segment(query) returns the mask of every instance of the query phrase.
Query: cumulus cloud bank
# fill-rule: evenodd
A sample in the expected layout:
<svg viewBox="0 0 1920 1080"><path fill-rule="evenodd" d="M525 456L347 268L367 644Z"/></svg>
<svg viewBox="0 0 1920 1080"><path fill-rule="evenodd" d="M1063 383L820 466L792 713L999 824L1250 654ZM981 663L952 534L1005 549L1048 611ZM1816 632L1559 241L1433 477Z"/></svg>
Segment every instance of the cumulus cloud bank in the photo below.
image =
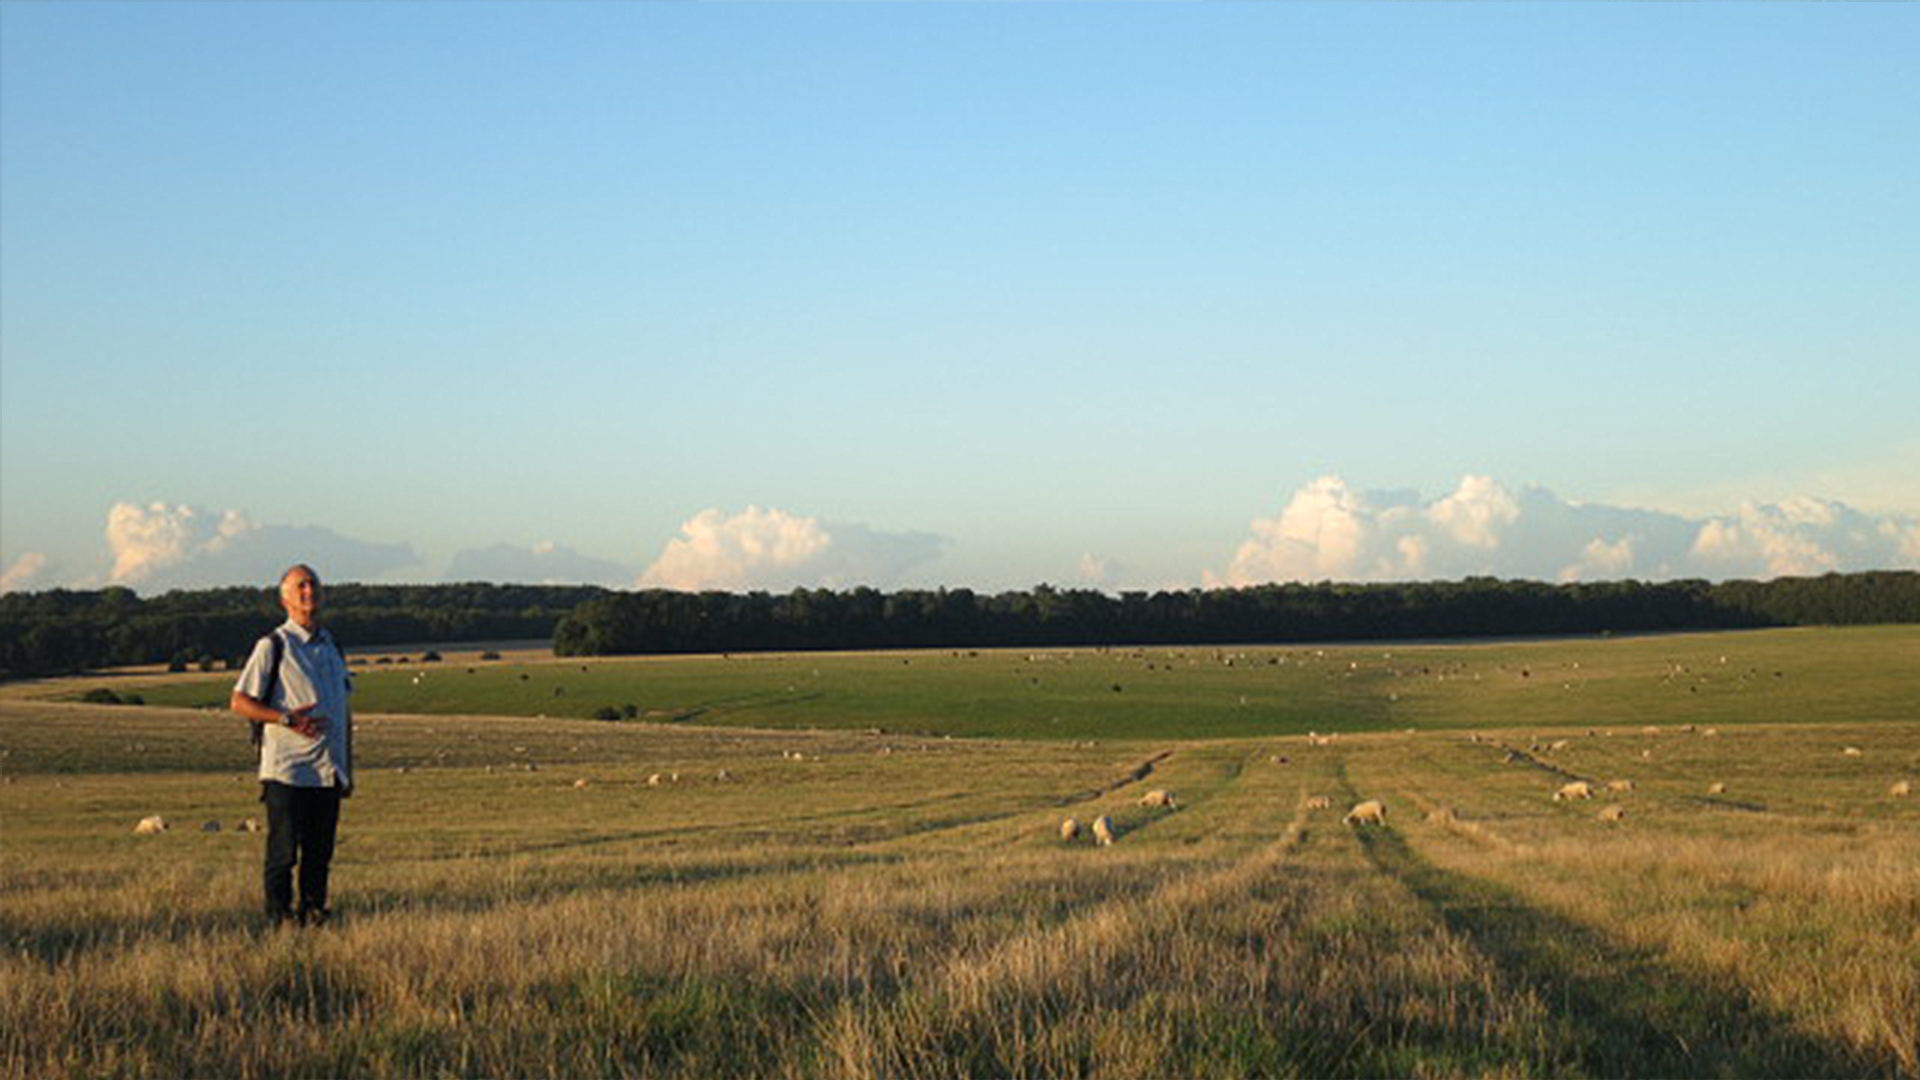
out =
<svg viewBox="0 0 1920 1080"><path fill-rule="evenodd" d="M348 538L323 527L262 524L233 509L217 514L190 505L159 502L143 505L121 502L110 509L105 534L112 560L110 581L148 591L241 584L268 584L292 562L311 562L327 580L370 580L415 563L418 556L405 544L378 544Z"/></svg>
<svg viewBox="0 0 1920 1080"><path fill-rule="evenodd" d="M533 584L589 584L613 587L624 586L633 579L632 569L621 564L584 555L565 545L553 542L544 542L529 548L503 544L457 552L450 561L446 580Z"/></svg>
<svg viewBox="0 0 1920 1080"><path fill-rule="evenodd" d="M1539 487L1510 488L1489 476L1467 476L1452 493L1430 501L1408 492L1356 491L1337 476L1324 476L1297 490L1277 517L1255 520L1224 575L1207 574L1209 584L1245 585L1283 581L1451 579L1479 575L1565 581L1636 578L1658 580L1686 577L1762 579L1837 571L1920 568L1920 520L1871 516L1837 502L1802 498L1775 505L1745 505L1735 515L1695 519L1660 512L1569 502Z"/></svg>
<svg viewBox="0 0 1920 1080"><path fill-rule="evenodd" d="M786 590L798 587L890 586L896 584L906 572L939 556L946 540L929 534L879 532L860 525L829 524L776 509L752 506L732 516L718 509L706 509L681 525L680 535L666 544L661 554L638 578L639 587L684 590Z"/></svg>

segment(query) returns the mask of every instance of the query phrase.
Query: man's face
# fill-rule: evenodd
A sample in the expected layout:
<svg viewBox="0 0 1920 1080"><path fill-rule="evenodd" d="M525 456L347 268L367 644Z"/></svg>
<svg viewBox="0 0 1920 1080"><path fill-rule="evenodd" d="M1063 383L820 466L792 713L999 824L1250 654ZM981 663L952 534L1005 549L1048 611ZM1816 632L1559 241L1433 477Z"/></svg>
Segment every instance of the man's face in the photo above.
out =
<svg viewBox="0 0 1920 1080"><path fill-rule="evenodd" d="M282 582L280 589L281 601L290 618L302 626L311 625L316 617L320 603L321 584L312 573L302 568L290 572Z"/></svg>

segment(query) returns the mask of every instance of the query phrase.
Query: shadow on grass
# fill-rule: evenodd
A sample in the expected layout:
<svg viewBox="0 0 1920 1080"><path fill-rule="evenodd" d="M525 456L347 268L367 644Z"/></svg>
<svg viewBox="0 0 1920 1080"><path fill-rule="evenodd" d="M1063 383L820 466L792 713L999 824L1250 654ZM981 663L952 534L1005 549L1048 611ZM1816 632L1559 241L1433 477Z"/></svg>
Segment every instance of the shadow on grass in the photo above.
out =
<svg viewBox="0 0 1920 1080"><path fill-rule="evenodd" d="M898 856L850 851L831 853L817 851L774 859L719 861L688 864L535 865L510 878L499 875L478 878L471 885L387 887L376 883L341 889L336 876L333 926L317 933L333 932L363 919L401 915L482 914L504 908L550 901L589 891L639 891L655 888L693 886L756 878L783 880L800 874L894 865L902 861ZM205 940L245 938L263 941L293 930L276 927L257 908L236 906L187 914L159 908L136 916L77 916L69 922L26 928L0 925L0 949L56 967L95 952L124 950L136 944L163 942L177 945Z"/></svg>
<svg viewBox="0 0 1920 1080"><path fill-rule="evenodd" d="M1424 861L1392 830L1363 830L1360 841L1369 859L1381 870L1401 881L1453 931L1466 939L1520 985L1533 990L1576 1042L1566 1049L1586 1073L1597 1076L1720 1077L1765 1076L1820 1077L1894 1075L1894 1068L1854 1050L1796 1031L1791 1017L1768 1010L1734 985L1709 983L1666 966L1652 951L1623 945L1588 927L1526 904L1520 895L1494 884L1438 868Z"/></svg>

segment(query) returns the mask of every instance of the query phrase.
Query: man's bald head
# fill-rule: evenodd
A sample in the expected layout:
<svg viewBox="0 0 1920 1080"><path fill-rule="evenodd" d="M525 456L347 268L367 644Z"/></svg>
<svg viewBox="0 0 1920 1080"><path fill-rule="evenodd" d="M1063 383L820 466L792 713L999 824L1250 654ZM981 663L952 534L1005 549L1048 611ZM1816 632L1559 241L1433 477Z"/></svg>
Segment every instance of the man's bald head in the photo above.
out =
<svg viewBox="0 0 1920 1080"><path fill-rule="evenodd" d="M321 586L317 573L307 564L296 564L283 573L279 586L280 600L290 619L309 631L315 627L320 603Z"/></svg>

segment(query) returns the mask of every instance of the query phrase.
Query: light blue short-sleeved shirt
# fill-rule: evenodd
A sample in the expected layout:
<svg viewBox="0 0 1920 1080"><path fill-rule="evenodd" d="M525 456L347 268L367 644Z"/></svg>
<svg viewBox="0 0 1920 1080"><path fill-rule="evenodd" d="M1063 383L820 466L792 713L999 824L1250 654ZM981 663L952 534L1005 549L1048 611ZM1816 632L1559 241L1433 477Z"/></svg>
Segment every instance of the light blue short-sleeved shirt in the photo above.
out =
<svg viewBox="0 0 1920 1080"><path fill-rule="evenodd" d="M259 640L233 689L283 712L311 704L328 722L325 732L312 740L283 725L265 725L258 778L299 787L352 787L352 753L351 678L341 654L324 628L311 633L290 619L274 632L284 639L278 679L270 700L266 697L272 646L268 639Z"/></svg>

